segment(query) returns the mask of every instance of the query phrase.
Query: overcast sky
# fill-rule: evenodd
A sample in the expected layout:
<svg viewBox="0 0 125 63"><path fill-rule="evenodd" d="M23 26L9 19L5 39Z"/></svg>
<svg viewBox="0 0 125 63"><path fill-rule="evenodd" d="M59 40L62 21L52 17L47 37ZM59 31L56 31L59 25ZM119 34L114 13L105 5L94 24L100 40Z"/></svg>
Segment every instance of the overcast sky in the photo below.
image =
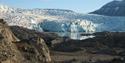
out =
<svg viewBox="0 0 125 63"><path fill-rule="evenodd" d="M12 6L10 7L24 8L40 8L44 9L48 8L53 9L67 9L75 11L81 13L87 13L100 8L101 7L105 4L113 0L0 0L0 4L5 5Z"/></svg>

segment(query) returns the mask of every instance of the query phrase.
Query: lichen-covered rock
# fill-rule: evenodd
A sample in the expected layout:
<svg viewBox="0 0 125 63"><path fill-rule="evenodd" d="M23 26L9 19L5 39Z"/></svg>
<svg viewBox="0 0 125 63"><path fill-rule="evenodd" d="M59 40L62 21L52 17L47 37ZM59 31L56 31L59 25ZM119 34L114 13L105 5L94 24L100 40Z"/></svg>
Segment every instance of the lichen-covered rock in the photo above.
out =
<svg viewBox="0 0 125 63"><path fill-rule="evenodd" d="M38 50L40 53L39 57L42 57L40 56L44 57L46 62L51 62L51 58L49 53L50 53L49 49L45 43L43 39L39 38L38 37L36 47L38 47ZM39 58L42 59L44 58Z"/></svg>
<svg viewBox="0 0 125 63"><path fill-rule="evenodd" d="M16 45L12 43L15 42L19 41L19 39L15 37L13 33L11 31L6 23L1 19L0 20L0 37L1 35L0 40L0 62L3 63L20 63L24 61L24 57L22 57L22 56L18 50L17 49Z"/></svg>
<svg viewBox="0 0 125 63"><path fill-rule="evenodd" d="M45 41L41 38L40 39L37 35L34 37L32 37L32 34L31 36L32 38L28 38L27 36L26 40L22 40L22 39L16 37L11 30L7 24L1 19L0 20L0 63L51 63L52 60L51 59L49 50L46 44L45 45ZM25 33L24 35L26 36ZM19 33L18 35L20 35Z"/></svg>

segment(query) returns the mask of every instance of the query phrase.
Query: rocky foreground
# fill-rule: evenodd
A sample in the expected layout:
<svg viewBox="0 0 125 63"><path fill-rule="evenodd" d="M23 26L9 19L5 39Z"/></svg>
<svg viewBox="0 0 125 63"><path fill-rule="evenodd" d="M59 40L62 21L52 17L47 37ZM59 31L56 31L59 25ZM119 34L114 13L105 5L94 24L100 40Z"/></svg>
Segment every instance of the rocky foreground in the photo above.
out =
<svg viewBox="0 0 125 63"><path fill-rule="evenodd" d="M1 19L0 20L0 63L49 63L51 62L50 53L48 48L44 41L41 37L37 36L32 38L33 39L27 40L29 39L23 40L22 39L15 36L8 25ZM26 37L28 36L26 35L25 35ZM17 34L20 35L22 34ZM17 30L16 32L18 32Z"/></svg>
<svg viewBox="0 0 125 63"><path fill-rule="evenodd" d="M0 63L125 63L125 33L123 32L102 32L94 33L93 35L97 36L94 38L83 40L73 40L68 38L66 39L63 38L54 33L48 33L42 32L42 33L24 28L16 26L8 26L1 18L0 23L0 44Z"/></svg>

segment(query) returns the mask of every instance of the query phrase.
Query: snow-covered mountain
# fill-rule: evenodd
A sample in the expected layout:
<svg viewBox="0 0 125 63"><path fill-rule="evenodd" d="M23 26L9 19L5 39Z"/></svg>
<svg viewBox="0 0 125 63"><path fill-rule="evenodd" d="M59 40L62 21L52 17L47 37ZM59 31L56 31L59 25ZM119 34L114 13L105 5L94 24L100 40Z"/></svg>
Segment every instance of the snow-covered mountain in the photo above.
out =
<svg viewBox="0 0 125 63"><path fill-rule="evenodd" d="M22 26L27 28L36 30L41 31L45 30L43 31L60 32L80 32L78 31L83 32L93 32L110 31L125 31L125 17L121 16L123 17L114 17L106 16L91 14L83 14L75 12L70 10L56 9L37 9L39 8L33 9L29 9L13 8L7 6L1 5L0 6L0 18L1 18L5 19L10 26L16 25L18 26Z"/></svg>

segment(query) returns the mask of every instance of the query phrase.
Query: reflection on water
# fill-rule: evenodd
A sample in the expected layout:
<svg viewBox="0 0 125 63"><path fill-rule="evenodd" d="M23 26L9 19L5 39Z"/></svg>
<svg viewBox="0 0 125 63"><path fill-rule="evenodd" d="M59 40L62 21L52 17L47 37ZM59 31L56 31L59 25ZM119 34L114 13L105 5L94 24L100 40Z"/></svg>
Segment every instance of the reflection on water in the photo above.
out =
<svg viewBox="0 0 125 63"><path fill-rule="evenodd" d="M83 35L85 36L81 35L83 33L70 32L57 32L58 35L62 37L69 37L71 39L78 40L82 40L90 38L94 38L96 36L90 35Z"/></svg>

